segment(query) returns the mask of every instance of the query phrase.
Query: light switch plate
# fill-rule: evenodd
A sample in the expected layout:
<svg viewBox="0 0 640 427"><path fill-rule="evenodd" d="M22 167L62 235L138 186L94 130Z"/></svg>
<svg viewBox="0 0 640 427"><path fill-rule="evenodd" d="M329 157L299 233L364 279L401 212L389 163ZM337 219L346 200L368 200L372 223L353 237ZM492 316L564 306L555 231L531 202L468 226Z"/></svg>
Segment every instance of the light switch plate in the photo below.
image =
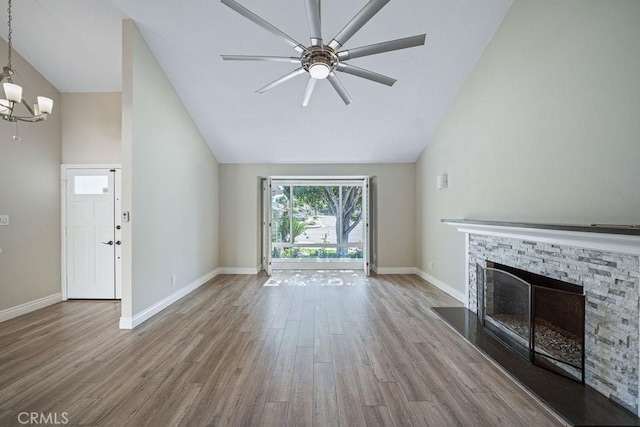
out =
<svg viewBox="0 0 640 427"><path fill-rule="evenodd" d="M0 215L0 226L8 226L9 224L9 215Z"/></svg>

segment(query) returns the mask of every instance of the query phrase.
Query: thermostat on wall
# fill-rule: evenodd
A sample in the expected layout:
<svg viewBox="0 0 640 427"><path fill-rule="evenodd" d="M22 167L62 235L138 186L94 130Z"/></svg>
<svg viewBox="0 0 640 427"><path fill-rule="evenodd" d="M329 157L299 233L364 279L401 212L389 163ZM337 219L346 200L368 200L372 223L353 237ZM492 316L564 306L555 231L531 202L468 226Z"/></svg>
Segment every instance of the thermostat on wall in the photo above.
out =
<svg viewBox="0 0 640 427"><path fill-rule="evenodd" d="M448 184L448 174L444 173L446 174L438 175L437 177L436 189L443 189L447 188Z"/></svg>

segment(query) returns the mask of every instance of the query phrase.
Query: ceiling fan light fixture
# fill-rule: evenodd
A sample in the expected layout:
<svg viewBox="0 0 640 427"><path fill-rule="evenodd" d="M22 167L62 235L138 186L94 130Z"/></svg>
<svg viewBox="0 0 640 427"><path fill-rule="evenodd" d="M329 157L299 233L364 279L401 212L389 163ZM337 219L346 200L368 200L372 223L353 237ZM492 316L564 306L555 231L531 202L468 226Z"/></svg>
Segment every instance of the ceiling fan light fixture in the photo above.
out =
<svg viewBox="0 0 640 427"><path fill-rule="evenodd" d="M328 65L322 62L312 64L309 68L309 72L311 76L315 79L326 79L329 75L332 69Z"/></svg>

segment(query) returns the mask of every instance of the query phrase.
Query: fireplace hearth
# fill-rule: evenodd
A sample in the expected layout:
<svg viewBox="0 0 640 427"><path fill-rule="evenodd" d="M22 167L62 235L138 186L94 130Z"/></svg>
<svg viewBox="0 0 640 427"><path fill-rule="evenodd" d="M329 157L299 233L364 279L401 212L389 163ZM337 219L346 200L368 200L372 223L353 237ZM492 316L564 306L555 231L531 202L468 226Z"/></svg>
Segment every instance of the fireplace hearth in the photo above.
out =
<svg viewBox="0 0 640 427"><path fill-rule="evenodd" d="M530 362L580 382L584 382L584 359L585 298L582 286L577 285L488 261L477 265L477 278L478 316L483 327L506 346Z"/></svg>

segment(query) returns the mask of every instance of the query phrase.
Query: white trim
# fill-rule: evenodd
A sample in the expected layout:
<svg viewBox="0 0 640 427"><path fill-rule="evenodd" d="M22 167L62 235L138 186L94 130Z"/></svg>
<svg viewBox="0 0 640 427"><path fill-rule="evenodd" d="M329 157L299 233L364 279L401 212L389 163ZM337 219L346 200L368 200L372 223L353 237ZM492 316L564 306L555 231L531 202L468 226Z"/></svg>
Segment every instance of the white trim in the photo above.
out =
<svg viewBox="0 0 640 427"><path fill-rule="evenodd" d="M263 269L260 265L255 267L222 267L218 268L219 274L232 275L256 275Z"/></svg>
<svg viewBox="0 0 640 427"><path fill-rule="evenodd" d="M414 267L376 267L376 273L380 275L391 274L416 274L416 268Z"/></svg>
<svg viewBox="0 0 640 427"><path fill-rule="evenodd" d="M370 216L371 218L370 209L370 178L363 178L362 205L362 210L363 216L362 220L364 229L363 232L363 246L362 250L363 254L363 267L366 276L370 276L370 267L371 261L370 246Z"/></svg>
<svg viewBox="0 0 640 427"><path fill-rule="evenodd" d="M416 274L428 282L451 296L465 305L465 307L468 306L468 299L466 295L462 292L456 289L433 276L425 272L420 269L416 268Z"/></svg>
<svg viewBox="0 0 640 427"><path fill-rule="evenodd" d="M362 180L366 178L370 178L374 175L347 175L343 176L339 175L314 175L304 176L298 175L288 176L269 176L272 180L285 181L285 180L300 181L327 181L335 180L339 181L352 180Z"/></svg>
<svg viewBox="0 0 640 427"><path fill-rule="evenodd" d="M220 274L220 269L215 269L166 297L160 301L131 317L121 317L119 323L119 329L132 329L144 322L187 295Z"/></svg>
<svg viewBox="0 0 640 427"><path fill-rule="evenodd" d="M417 275L423 279L467 306L468 304L468 298L464 292L458 290L416 267L378 267L374 265L373 268L376 273L380 275L391 274L413 274Z"/></svg>
<svg viewBox="0 0 640 427"><path fill-rule="evenodd" d="M66 245L66 198L67 200L66 191L66 175L67 165L61 165L60 172L61 210L61 283L60 281L62 300L67 301L67 263L66 254L67 250Z"/></svg>
<svg viewBox="0 0 640 427"><path fill-rule="evenodd" d="M134 328L133 323L132 317L120 317L119 324L119 329L123 329L130 330Z"/></svg>
<svg viewBox="0 0 640 427"><path fill-rule="evenodd" d="M530 240L540 242L607 251L640 255L640 236L633 235L575 231L508 226L500 225L473 224L455 221L446 221L446 223L454 227L460 232L524 240Z"/></svg>
<svg viewBox="0 0 640 427"><path fill-rule="evenodd" d="M465 308L469 309L469 291L470 287L469 278L469 264L470 260L469 249L470 242L469 233L465 233L465 299Z"/></svg>
<svg viewBox="0 0 640 427"><path fill-rule="evenodd" d="M0 311L0 323L14 318L43 308L57 303L63 301L62 293L58 293L45 297Z"/></svg>
<svg viewBox="0 0 640 427"><path fill-rule="evenodd" d="M121 168L121 164L61 164L61 168L64 170L69 169L114 169Z"/></svg>

